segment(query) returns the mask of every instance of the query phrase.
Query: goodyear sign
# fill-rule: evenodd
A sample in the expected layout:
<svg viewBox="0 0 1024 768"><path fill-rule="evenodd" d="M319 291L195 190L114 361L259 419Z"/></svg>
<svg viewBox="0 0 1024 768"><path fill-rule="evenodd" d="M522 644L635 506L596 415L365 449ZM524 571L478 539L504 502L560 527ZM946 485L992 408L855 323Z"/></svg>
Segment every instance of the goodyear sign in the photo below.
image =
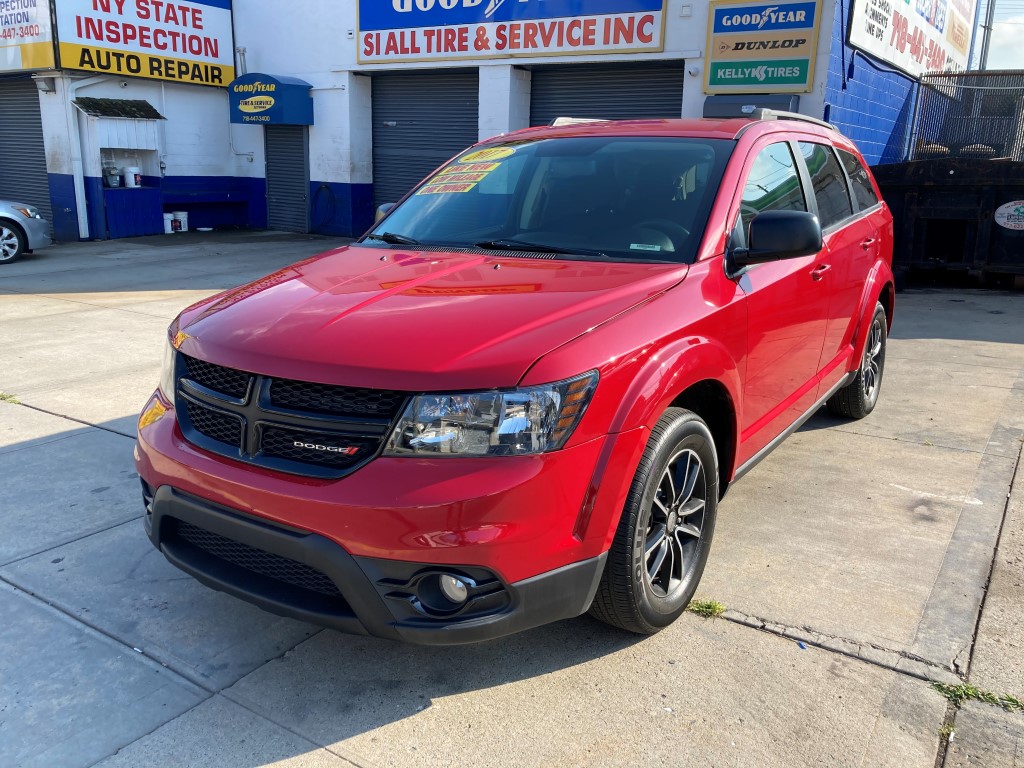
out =
<svg viewBox="0 0 1024 768"><path fill-rule="evenodd" d="M665 0L358 0L358 56L361 63L526 57L555 55L660 51L664 49Z"/></svg>
<svg viewBox="0 0 1024 768"><path fill-rule="evenodd" d="M705 92L710 94L729 93L784 93L807 92L812 90L813 65L817 47L820 13L820 0L782 0L776 3L752 3L733 0L712 0L709 17L708 41L705 68Z"/></svg>
<svg viewBox="0 0 1024 768"><path fill-rule="evenodd" d="M59 32L60 67L121 76L130 76L212 86L225 87L234 77L234 53L231 0L60 0L56 5L56 19Z"/></svg>
<svg viewBox="0 0 1024 768"><path fill-rule="evenodd" d="M40 69L52 69L55 65L54 49L49 0L0 0L0 72Z"/></svg>
<svg viewBox="0 0 1024 768"><path fill-rule="evenodd" d="M313 103L310 94L311 84L294 77L277 77L262 73L248 73L231 82L228 87L231 123L261 125L274 124L313 125Z"/></svg>

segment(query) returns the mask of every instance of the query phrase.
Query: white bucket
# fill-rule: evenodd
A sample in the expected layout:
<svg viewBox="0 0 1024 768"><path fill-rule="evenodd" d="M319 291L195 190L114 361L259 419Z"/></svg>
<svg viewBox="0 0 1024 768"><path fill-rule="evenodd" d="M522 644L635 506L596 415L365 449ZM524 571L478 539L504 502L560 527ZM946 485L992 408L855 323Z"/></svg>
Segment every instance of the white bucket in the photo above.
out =
<svg viewBox="0 0 1024 768"><path fill-rule="evenodd" d="M188 213L184 211L175 211L172 215L172 223L173 231L180 232L188 232Z"/></svg>
<svg viewBox="0 0 1024 768"><path fill-rule="evenodd" d="M125 167L123 170L125 181L125 186L128 188L137 188L142 186L142 169L138 167Z"/></svg>
<svg viewBox="0 0 1024 768"><path fill-rule="evenodd" d="M163 216L164 234L171 234L174 232L173 223L173 215L170 213L164 213Z"/></svg>

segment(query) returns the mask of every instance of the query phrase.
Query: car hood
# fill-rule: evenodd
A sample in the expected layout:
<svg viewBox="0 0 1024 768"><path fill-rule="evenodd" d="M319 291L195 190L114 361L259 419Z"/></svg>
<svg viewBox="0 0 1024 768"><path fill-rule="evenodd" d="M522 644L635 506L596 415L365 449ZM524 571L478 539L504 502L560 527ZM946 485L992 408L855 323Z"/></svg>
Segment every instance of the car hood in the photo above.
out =
<svg viewBox="0 0 1024 768"><path fill-rule="evenodd" d="M595 262L489 256L472 253L402 251L353 246L323 254L192 306L179 317L180 348L184 353L226 366L274 376L332 384L418 391L514 386L539 357L678 283L686 275L686 265ZM581 361L584 370L602 361Z"/></svg>

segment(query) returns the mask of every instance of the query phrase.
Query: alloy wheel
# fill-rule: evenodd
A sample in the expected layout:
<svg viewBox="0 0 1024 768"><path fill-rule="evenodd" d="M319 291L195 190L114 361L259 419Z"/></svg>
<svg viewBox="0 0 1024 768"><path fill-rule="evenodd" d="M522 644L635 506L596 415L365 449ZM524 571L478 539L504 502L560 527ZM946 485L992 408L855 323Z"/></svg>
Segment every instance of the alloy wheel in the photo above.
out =
<svg viewBox="0 0 1024 768"><path fill-rule="evenodd" d="M866 347L862 369L862 379L865 399L871 403L876 395L881 375L881 362L883 330L881 320L876 317L872 325Z"/></svg>
<svg viewBox="0 0 1024 768"><path fill-rule="evenodd" d="M645 581L655 595L664 598L671 597L682 588L688 572L696 561L695 553L703 531L707 486L704 467L697 453L688 448L676 454L668 463L659 481L652 503L644 548Z"/></svg>
<svg viewBox="0 0 1024 768"><path fill-rule="evenodd" d="M19 248L19 239L17 233L11 229L7 227L0 226L0 261L4 261L15 258L18 254Z"/></svg>

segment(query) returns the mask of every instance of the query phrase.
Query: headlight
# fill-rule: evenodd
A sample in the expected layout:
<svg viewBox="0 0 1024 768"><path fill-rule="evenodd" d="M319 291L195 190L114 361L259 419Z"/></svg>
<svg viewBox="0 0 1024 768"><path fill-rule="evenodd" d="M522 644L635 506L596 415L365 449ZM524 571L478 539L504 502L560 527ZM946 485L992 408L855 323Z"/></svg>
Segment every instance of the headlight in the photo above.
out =
<svg viewBox="0 0 1024 768"><path fill-rule="evenodd" d="M448 394L427 394L413 397L389 439L385 454L393 456L430 455L485 456L535 454L559 449L565 444L583 415L596 387L599 374L592 372L562 382L507 391Z"/></svg>
<svg viewBox="0 0 1024 768"><path fill-rule="evenodd" d="M31 206L21 207L15 207L15 209L27 218L41 218L39 212L36 208Z"/></svg>
<svg viewBox="0 0 1024 768"><path fill-rule="evenodd" d="M159 387L162 394L167 402L173 404L174 402L176 386L175 369L175 350L169 339L165 343L164 353Z"/></svg>

